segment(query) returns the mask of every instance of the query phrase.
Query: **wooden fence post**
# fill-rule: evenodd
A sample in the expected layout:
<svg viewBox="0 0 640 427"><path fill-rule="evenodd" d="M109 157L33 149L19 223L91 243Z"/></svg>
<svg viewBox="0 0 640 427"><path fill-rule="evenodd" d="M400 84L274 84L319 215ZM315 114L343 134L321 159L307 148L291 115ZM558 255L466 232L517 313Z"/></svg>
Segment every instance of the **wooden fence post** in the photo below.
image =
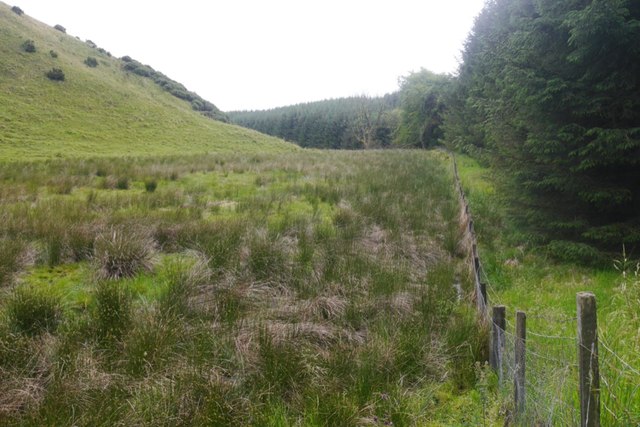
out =
<svg viewBox="0 0 640 427"><path fill-rule="evenodd" d="M577 296L578 353L579 371L579 389L581 420L581 427L600 427L600 385L598 355L597 324L596 302L594 294L589 292L579 292Z"/></svg>
<svg viewBox="0 0 640 427"><path fill-rule="evenodd" d="M503 366L504 340L504 335L506 327L506 308L503 304L498 306L494 306L492 310L492 319L490 357L490 366L497 372L500 386L502 385L503 379L503 371L502 366Z"/></svg>
<svg viewBox="0 0 640 427"><path fill-rule="evenodd" d="M525 409L525 371L526 349L526 314L521 311L517 311L516 316L515 358L514 389L514 398L516 419L520 418L523 414Z"/></svg>
<svg viewBox="0 0 640 427"><path fill-rule="evenodd" d="M483 309L485 315L488 316L487 309L488 311L488 302L487 291L487 287L486 283L480 281L479 284L480 294L482 299L482 303Z"/></svg>

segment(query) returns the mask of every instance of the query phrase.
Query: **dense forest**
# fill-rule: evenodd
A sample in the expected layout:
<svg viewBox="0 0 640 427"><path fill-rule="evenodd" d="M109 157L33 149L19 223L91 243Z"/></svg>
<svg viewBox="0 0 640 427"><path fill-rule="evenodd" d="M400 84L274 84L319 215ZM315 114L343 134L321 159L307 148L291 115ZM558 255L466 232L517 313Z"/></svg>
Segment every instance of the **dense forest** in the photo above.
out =
<svg viewBox="0 0 640 427"><path fill-rule="evenodd" d="M619 251L623 242L629 248L640 242L640 2L628 0L493 0L487 2L466 42L457 76L445 76L422 70L401 78L399 91L383 98L350 98L306 104L260 112L230 113L234 122L311 147L328 148L416 147L427 148L440 144L471 155L494 168L518 220L529 227L532 239L545 243L556 252L587 260L596 255L595 248Z"/></svg>
<svg viewBox="0 0 640 427"><path fill-rule="evenodd" d="M464 48L463 61L448 101L444 127L446 139L452 146L482 159L500 171L512 203L521 220L558 251L588 258L592 246L620 251L623 243L633 247L640 241L640 2L621 0L495 0L488 2L478 18Z"/></svg>
<svg viewBox="0 0 640 427"><path fill-rule="evenodd" d="M234 123L294 142L304 147L340 149L379 148L391 145L393 135L398 119L398 96L395 94L382 97L361 96L335 99L299 104L262 111L238 111L228 113L230 120Z"/></svg>
<svg viewBox="0 0 640 427"><path fill-rule="evenodd" d="M453 81L450 76L433 73L424 69L400 78L400 91L380 97L360 96L319 101L259 111L237 111L228 113L231 122L294 142L303 147L338 149L388 148L392 146L426 148L436 145L443 136L442 127L445 108L445 96Z"/></svg>

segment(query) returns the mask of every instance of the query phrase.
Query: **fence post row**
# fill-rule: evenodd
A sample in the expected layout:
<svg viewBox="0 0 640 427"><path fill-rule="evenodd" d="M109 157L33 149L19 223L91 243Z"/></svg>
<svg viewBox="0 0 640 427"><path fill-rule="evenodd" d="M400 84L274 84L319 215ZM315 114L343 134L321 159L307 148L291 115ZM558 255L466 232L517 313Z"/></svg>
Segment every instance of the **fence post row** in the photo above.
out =
<svg viewBox="0 0 640 427"><path fill-rule="evenodd" d="M600 385L598 355L597 322L596 304L595 295L589 292L579 292L577 296L578 354L579 376L579 390L581 421L581 427L600 427Z"/></svg>
<svg viewBox="0 0 640 427"><path fill-rule="evenodd" d="M600 385L598 351L596 302L594 293L589 292L579 292L577 296L577 305L579 388L581 427L600 427ZM465 221L468 221L466 231L471 238L471 258L474 276L477 309L480 317L486 321L488 314L487 284L482 282L480 276L480 260L478 256L474 225L459 177L457 163L454 156L454 173L456 184L464 210ZM526 339L526 313L517 310L516 317L514 391L515 415L517 420L525 413L525 383ZM506 307L502 305L492 307L491 340L489 358L490 366L497 372L500 386L503 384L503 358L505 343L504 336L506 328Z"/></svg>

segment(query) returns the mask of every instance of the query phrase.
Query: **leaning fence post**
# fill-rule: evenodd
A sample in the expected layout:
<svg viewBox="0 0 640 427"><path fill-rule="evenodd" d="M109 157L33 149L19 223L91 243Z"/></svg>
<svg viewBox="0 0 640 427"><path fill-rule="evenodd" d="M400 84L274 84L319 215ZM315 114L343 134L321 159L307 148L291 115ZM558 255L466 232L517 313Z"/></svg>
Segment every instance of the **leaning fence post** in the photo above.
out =
<svg viewBox="0 0 640 427"><path fill-rule="evenodd" d="M506 307L502 305L492 307L492 329L491 327L492 335L490 353L490 365L498 375L499 383L502 386L503 376L502 366L504 347L504 334L506 327Z"/></svg>
<svg viewBox="0 0 640 427"><path fill-rule="evenodd" d="M579 389L581 420L581 427L600 427L600 385L598 355L597 324L596 302L594 294L589 292L579 292L577 296L578 353L579 371Z"/></svg>
<svg viewBox="0 0 640 427"><path fill-rule="evenodd" d="M521 311L517 311L516 316L515 358L514 389L514 401L515 405L516 419L520 418L523 414L525 409L525 374L526 340L526 314Z"/></svg>

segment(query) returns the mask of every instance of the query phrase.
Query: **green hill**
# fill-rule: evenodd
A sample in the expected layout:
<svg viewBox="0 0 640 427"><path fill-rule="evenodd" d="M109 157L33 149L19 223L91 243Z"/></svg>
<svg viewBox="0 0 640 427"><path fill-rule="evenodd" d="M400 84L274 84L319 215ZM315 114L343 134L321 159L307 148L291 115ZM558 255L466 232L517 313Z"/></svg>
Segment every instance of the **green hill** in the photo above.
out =
<svg viewBox="0 0 640 427"><path fill-rule="evenodd" d="M125 62L112 56L105 50L60 31L27 16L15 13L10 6L0 2L0 160L24 160L60 157L108 156L117 155L154 155L207 152L294 150L294 146L281 140L212 119L195 110L196 104L177 97L150 78L125 70ZM51 80L45 74L54 68L63 70L64 81ZM214 115L225 117L213 104L206 103ZM30 39L36 52L28 52L24 45ZM93 67L85 63L90 56L96 60ZM164 82L183 87L167 78ZM199 97L197 106L203 106Z"/></svg>

